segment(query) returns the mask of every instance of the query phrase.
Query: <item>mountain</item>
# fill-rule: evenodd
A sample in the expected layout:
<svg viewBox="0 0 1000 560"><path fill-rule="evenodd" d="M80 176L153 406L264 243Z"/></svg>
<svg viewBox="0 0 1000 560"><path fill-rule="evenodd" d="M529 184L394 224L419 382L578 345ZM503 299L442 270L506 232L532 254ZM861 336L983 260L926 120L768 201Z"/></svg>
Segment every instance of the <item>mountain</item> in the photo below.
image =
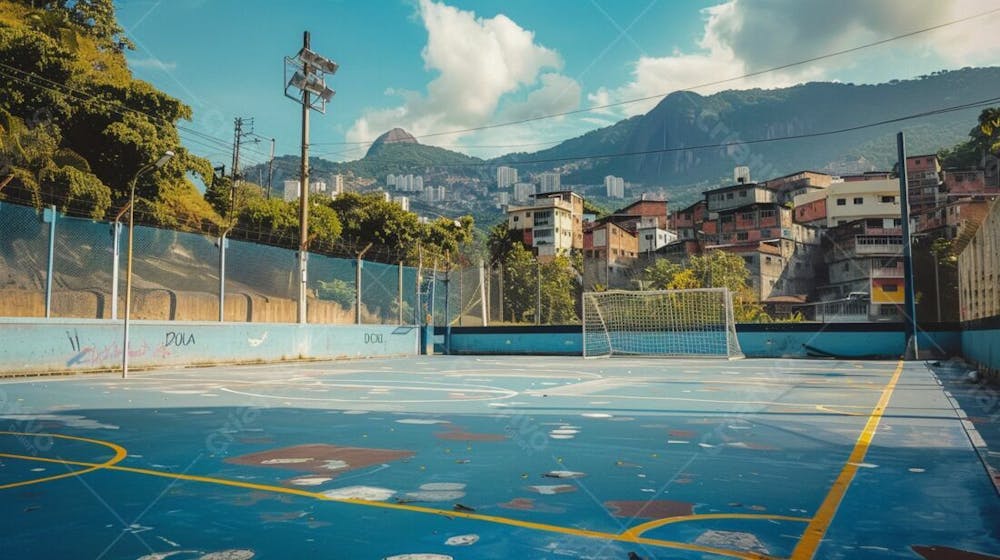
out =
<svg viewBox="0 0 1000 560"><path fill-rule="evenodd" d="M804 169L842 173L891 168L896 158L895 132L906 132L908 154L931 153L965 140L982 108L973 108L831 134L826 133L995 97L1000 88L1000 66L937 72L920 78L872 85L818 82L777 89L729 90L706 96L691 92L671 93L649 112L585 134L542 151L510 154L485 161L456 152L418 143L412 135L397 127L378 137L363 159L340 164L313 159L313 167L324 173L347 173L382 182L389 173L441 174L489 181L494 165L517 164L523 175L558 168L564 173L563 184L571 185L601 184L605 175L618 175L633 183L691 193L710 185L731 180L733 166L749 165L753 179L764 179ZM790 136L794 139L766 141Z"/></svg>
<svg viewBox="0 0 1000 560"><path fill-rule="evenodd" d="M895 132L906 132L908 153L931 153L965 140L982 108L974 108L829 135L820 134L995 97L1000 88L1000 67L939 72L916 79L872 85L818 82L771 90L729 90L705 97L693 92L672 93L646 114L588 134L521 159L526 161L589 154L630 153L638 155L568 162L568 183L599 183L608 174L620 175L630 182L657 185L684 185L732 177L732 167L749 164L753 178L763 179L804 169L844 172L891 168L896 159ZM795 135L798 139L756 143L754 141Z"/></svg>
<svg viewBox="0 0 1000 560"><path fill-rule="evenodd" d="M419 144L415 137L406 131L400 128L394 128L380 136L373 142L366 154L365 158L376 156L381 152L387 144Z"/></svg>

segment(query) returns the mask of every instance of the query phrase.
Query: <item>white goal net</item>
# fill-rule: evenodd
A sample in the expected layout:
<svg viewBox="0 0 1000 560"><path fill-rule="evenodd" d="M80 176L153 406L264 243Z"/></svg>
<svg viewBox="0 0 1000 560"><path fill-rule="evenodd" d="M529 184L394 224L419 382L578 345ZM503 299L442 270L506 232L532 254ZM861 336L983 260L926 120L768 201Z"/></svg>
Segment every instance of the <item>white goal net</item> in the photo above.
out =
<svg viewBox="0 0 1000 560"><path fill-rule="evenodd" d="M705 288L688 290L587 292L583 294L583 357L607 357L612 355L690 357L743 357L736 335L731 295L727 288Z"/></svg>

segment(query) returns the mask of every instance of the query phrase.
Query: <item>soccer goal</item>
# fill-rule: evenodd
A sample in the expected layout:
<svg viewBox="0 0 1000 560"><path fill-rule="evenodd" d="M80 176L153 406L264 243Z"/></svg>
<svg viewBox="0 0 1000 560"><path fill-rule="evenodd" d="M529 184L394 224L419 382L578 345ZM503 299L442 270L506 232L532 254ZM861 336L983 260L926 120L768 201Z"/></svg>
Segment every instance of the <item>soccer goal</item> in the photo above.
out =
<svg viewBox="0 0 1000 560"><path fill-rule="evenodd" d="M743 356L736 335L731 294L726 287L684 290L584 292L583 297L583 345L584 357L607 357L615 355L636 356L692 357L719 357L738 358Z"/></svg>

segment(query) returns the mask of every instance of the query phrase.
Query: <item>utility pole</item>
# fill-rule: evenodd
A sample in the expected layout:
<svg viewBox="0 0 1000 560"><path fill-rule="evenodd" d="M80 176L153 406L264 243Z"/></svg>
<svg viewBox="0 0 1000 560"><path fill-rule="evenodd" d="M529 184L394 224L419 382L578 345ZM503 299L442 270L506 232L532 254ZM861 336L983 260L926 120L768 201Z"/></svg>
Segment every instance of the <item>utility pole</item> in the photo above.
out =
<svg viewBox="0 0 1000 560"><path fill-rule="evenodd" d="M298 257L299 273L298 308L297 318L299 323L303 324L307 322L306 304L307 297L308 221L309 177L309 144L310 92L303 88L302 93L301 159L300 178L300 202L299 206L300 232ZM303 50L308 52L311 48L310 31L304 31L303 38ZM304 61L302 65L302 72L307 82L312 71L311 65Z"/></svg>
<svg viewBox="0 0 1000 560"><path fill-rule="evenodd" d="M301 325L307 322L308 219L309 197L309 110L324 112L326 105L336 92L325 85L324 75L333 75L339 67L337 63L312 51L309 31L303 31L303 48L293 57L285 57L285 96L301 104L302 109L301 157L299 211L299 221L300 229L298 253L298 305L297 320ZM297 95L290 92L293 87L301 93Z"/></svg>
<svg viewBox="0 0 1000 560"><path fill-rule="evenodd" d="M239 167L241 145L244 138L254 136L254 119L250 118L236 117L234 120L234 132L233 155L231 173L232 178L230 208L229 212L231 220L235 218L236 209L236 195L238 183L242 178Z"/></svg>
<svg viewBox="0 0 1000 560"><path fill-rule="evenodd" d="M906 155L905 140L903 132L898 132L897 137L898 169L903 245L904 285L905 295L904 301L906 320L906 332L908 337L907 359L919 359L918 335L919 331L917 323L913 265L912 260L911 239L909 219L909 194L906 164ZM912 348L912 358L909 354L909 348Z"/></svg>
<svg viewBox="0 0 1000 560"><path fill-rule="evenodd" d="M265 198L270 199L271 195L273 178L273 170L275 154L275 139L271 137L271 145L269 162L268 167L267 195Z"/></svg>

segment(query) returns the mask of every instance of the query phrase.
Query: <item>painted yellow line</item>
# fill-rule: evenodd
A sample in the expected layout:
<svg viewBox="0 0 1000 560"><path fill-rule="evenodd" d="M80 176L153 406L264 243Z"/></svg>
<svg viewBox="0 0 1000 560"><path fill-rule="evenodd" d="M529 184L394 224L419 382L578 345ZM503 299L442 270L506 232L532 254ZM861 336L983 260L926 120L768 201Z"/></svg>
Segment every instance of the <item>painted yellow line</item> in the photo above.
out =
<svg viewBox="0 0 1000 560"><path fill-rule="evenodd" d="M852 416L866 416L862 413L852 412L834 409L825 405L817 405L816 410L833 414Z"/></svg>
<svg viewBox="0 0 1000 560"><path fill-rule="evenodd" d="M860 464L864 460L882 416L890 400L896 385L903 371L904 362L900 360L889 382L885 387L879 400L869 416L868 420L857 441L845 465L793 551L791 560L812 560L842 500L851 484Z"/></svg>
<svg viewBox="0 0 1000 560"><path fill-rule="evenodd" d="M658 519L634 526L620 534L623 536L639 536L650 530L667 525L677 523L721 519L775 520L776 521L787 521L807 523L811 521L811 518L766 514L732 513L720 513L718 514L699 514Z"/></svg>
<svg viewBox="0 0 1000 560"><path fill-rule="evenodd" d="M32 437L49 437L90 443L106 447L114 451L113 457L104 463L84 465L88 468L50 476L0 485L0 490L2 490L77 476L115 465L124 459L127 455L127 451L119 445L106 441L60 434L44 433L31 433L4 431L0 431L0 435L6 435ZM36 457L27 457L31 459L46 462L54 462L66 464L72 464L67 462L56 460L49 460ZM0 453L0 457L17 458L27 458L24 456L19 456Z"/></svg>
<svg viewBox="0 0 1000 560"><path fill-rule="evenodd" d="M533 522L497 516L447 510L407 504L350 499L332 498L323 494L299 489L240 481L122 466L104 463L100 464L77 461L36 457L24 455L0 454L1 457L88 467L92 468L75 472L80 473L91 470L102 469L248 489L292 495L332 502L434 515L450 518L460 518L547 532L588 538L648 545L657 547L693 551L746 560L769 560L767 556L755 553L716 548L688 543L645 538L638 535L612 533Z"/></svg>

